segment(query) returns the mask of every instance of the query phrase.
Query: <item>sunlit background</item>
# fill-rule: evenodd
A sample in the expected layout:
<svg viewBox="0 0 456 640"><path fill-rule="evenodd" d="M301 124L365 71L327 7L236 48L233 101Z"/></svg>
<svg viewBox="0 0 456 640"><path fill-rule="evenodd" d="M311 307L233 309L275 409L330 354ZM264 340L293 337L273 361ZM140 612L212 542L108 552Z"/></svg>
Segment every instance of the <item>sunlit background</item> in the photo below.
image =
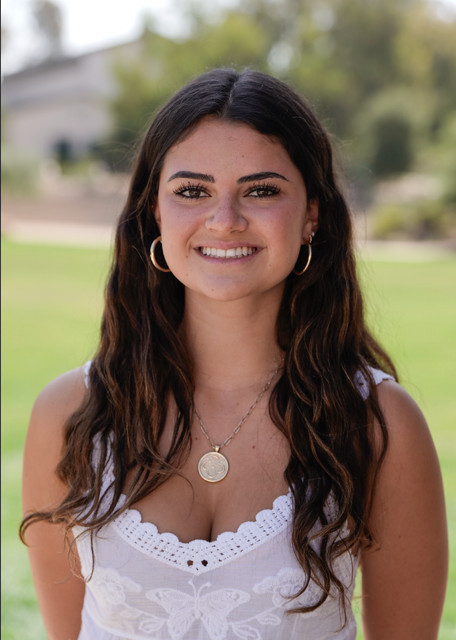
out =
<svg viewBox="0 0 456 640"><path fill-rule="evenodd" d="M456 421L456 348L456 0L129 0L123 4L105 0L2 0L2 261L3 265L2 550L2 640L43 640L44 636L24 548L18 543L21 459L28 417L35 396L48 380L90 358L96 345L104 281L108 267L113 228L124 202L135 144L155 111L171 93L190 78L214 66L254 67L282 78L307 97L333 137L342 182L353 211L370 323L397 363L404 384L419 401L430 424L442 464L451 532L456 532L456 442L453 434ZM439 640L456 639L456 567L452 567L447 601Z"/></svg>
<svg viewBox="0 0 456 640"><path fill-rule="evenodd" d="M3 107L2 149L3 227L4 233L25 233L25 222L53 220L55 233L59 222L85 221L70 203L66 218L53 214L56 195L59 209L66 188L71 204L78 187L94 224L111 225L117 214L117 201L108 200L121 182L111 177L129 172L132 146L157 107L187 79L213 66L255 67L286 79L308 98L334 137L338 158L348 181L350 199L356 215L361 238L373 240L435 240L455 243L456 155L456 0L307 0L179 0L129 0L127 9L114 10L109 0L7 0L2 3ZM110 214L98 206L105 196ZM31 198L39 204L31 210L28 203ZM88 202L91 185L94 204Z"/></svg>

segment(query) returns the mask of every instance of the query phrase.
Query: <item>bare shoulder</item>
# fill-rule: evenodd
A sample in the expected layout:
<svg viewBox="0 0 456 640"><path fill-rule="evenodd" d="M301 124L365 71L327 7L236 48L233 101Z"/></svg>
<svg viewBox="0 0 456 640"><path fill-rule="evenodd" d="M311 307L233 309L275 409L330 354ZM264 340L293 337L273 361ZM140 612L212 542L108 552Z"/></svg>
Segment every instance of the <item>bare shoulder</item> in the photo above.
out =
<svg viewBox="0 0 456 640"><path fill-rule="evenodd" d="M408 392L399 384L390 380L385 380L378 387L378 400L386 422L390 444L391 455L399 454L404 446L410 455L410 449L426 448L436 453L428 424L419 406Z"/></svg>
<svg viewBox="0 0 456 640"><path fill-rule="evenodd" d="M68 488L61 480L55 470L62 456L64 426L70 416L81 405L86 392L84 367L80 367L59 377L46 386L39 395L33 407L24 452L22 493L23 515L34 518L33 514L51 511L59 505L68 493ZM28 548L30 561L41 612L49 638L77 638L81 624L81 612L85 589L84 583L78 576L78 556L74 546L70 555L68 544L72 537L66 538L62 525L36 519L28 522L24 535Z"/></svg>
<svg viewBox="0 0 456 640"><path fill-rule="evenodd" d="M66 490L56 479L55 470L62 454L62 450L64 427L68 419L81 404L87 391L84 380L85 376L84 367L79 367L60 376L48 384L37 397L32 410L27 435L24 452L23 479L23 503L25 512L43 507L60 500Z"/></svg>
<svg viewBox="0 0 456 640"><path fill-rule="evenodd" d="M45 386L38 396L35 405L38 409L44 409L49 406L51 408L60 412L65 412L65 409L74 410L77 406L82 401L87 389L85 382L85 368L82 366L62 374L53 380Z"/></svg>
<svg viewBox="0 0 456 640"><path fill-rule="evenodd" d="M384 462L379 477L378 496L375 505L380 506L382 499L393 505L402 500L413 505L415 499L422 504L428 495L432 502L435 497L443 495L441 490L442 484L440 467L436 450L428 424L421 410L415 401L405 389L394 381L384 381L378 387L378 399L386 423L388 434L388 446ZM387 507L384 503L381 507L382 514Z"/></svg>
<svg viewBox="0 0 456 640"><path fill-rule="evenodd" d="M421 410L411 396L397 382L385 381L378 386L379 403L384 416L389 436L387 452L378 476L370 520L375 546L362 553L363 583L363 616L365 637L369 640L397 639L407 637L426 640L437 637L445 591L448 559L446 518L440 466L430 430Z"/></svg>
<svg viewBox="0 0 456 640"><path fill-rule="evenodd" d="M44 430L50 435L49 431L55 430L59 430L70 416L81 404L87 391L85 383L85 374L84 367L79 367L60 376L49 383L39 394L33 406L30 424L30 429L39 429Z"/></svg>

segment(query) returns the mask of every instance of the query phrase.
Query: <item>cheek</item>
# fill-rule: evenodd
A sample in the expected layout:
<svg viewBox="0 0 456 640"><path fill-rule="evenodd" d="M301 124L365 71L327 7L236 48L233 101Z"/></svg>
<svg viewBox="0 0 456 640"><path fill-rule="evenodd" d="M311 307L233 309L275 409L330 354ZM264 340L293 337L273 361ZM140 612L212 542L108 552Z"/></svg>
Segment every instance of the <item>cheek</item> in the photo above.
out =
<svg viewBox="0 0 456 640"><path fill-rule="evenodd" d="M160 206L161 222L160 227L164 242L168 244L172 242L176 242L178 239L182 240L185 236L189 234L194 224L194 217L188 214L190 212L184 212L177 206L168 205L166 206Z"/></svg>
<svg viewBox="0 0 456 640"><path fill-rule="evenodd" d="M290 216L287 220L285 224L275 225L271 226L270 230L269 261L269 265L273 268L276 273L285 278L293 269L298 259L302 243L302 225L296 223L296 216Z"/></svg>
<svg viewBox="0 0 456 640"><path fill-rule="evenodd" d="M164 255L168 264L172 270L177 272L182 270L185 261L189 256L192 250L191 245L191 238L193 237L196 227L193 217L188 215L188 211L185 216L181 212L172 211L168 209L161 219L161 224L162 246Z"/></svg>
<svg viewBox="0 0 456 640"><path fill-rule="evenodd" d="M296 246L299 248L302 243L304 232L306 219L305 214L298 214L295 208L291 208L277 216L272 220L271 233L272 235L283 242L287 243L291 250Z"/></svg>

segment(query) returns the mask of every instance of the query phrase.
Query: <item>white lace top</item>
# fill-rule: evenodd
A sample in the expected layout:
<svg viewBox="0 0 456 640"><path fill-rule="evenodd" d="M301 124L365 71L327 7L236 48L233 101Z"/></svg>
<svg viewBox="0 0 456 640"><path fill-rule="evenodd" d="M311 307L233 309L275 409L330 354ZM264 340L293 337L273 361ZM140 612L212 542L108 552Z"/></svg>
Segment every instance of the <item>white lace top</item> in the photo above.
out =
<svg viewBox="0 0 456 640"><path fill-rule="evenodd" d="M291 600L286 596L293 596L302 587L305 576L294 555L291 543L292 496L289 492L275 500L271 509L261 511L253 522L243 523L236 532L224 532L213 542L197 540L182 544L174 534L159 532L153 524L142 522L139 511L129 509L103 528L94 539L94 565L92 559L90 535L78 526L74 533L82 535L76 540L83 574L86 579L86 589L79 640L116 640L120 638L132 640L324 640L328 639L355 640L357 627L350 609L346 626L338 598L331 596L315 611L307 613L288 613L289 609L316 602L320 594L319 588L312 582L301 597ZM350 552L336 559L336 572L351 598L358 561ZM375 369L374 378L377 383L391 377ZM366 397L367 383L359 377L357 381L361 394ZM106 473L106 486L112 481L112 469ZM326 508L330 517L334 505L328 504Z"/></svg>

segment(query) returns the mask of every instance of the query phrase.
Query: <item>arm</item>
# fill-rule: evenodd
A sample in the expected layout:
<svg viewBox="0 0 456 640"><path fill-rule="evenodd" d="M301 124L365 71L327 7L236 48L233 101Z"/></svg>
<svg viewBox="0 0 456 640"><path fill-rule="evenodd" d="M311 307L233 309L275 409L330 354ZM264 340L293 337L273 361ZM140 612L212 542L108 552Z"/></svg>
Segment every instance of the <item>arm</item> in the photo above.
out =
<svg viewBox="0 0 456 640"><path fill-rule="evenodd" d="M61 456L63 428L65 421L81 403L85 391L82 370L78 369L62 376L46 387L38 397L33 408L25 446L23 474L23 509L24 515L36 510L45 510L58 504L66 494L66 488L57 477L55 470ZM70 559L61 526L42 522L31 524L25 534L36 592L45 627L51 640L76 640L81 626L81 613L85 589L84 581L77 576L79 565L75 546Z"/></svg>
<svg viewBox="0 0 456 640"><path fill-rule="evenodd" d="M441 474L434 446L425 420L416 404L400 386L392 382L383 382L379 388L379 400L389 432L389 447L379 474L370 523L377 543L373 548L362 553L361 563L362 569L363 617L365 640L436 640L443 607L447 577L448 549L446 519Z"/></svg>

